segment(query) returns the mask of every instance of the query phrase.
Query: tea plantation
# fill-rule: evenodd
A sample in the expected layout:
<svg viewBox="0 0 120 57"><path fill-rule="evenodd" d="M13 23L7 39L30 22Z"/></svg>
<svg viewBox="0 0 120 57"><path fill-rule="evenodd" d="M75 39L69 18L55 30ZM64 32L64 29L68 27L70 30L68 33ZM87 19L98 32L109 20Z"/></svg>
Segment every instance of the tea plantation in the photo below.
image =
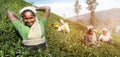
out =
<svg viewBox="0 0 120 57"><path fill-rule="evenodd" d="M69 24L71 32L70 33L66 33L58 32L56 28L52 27L53 22L54 23L57 23L57 20L63 18L53 13L51 13L46 25L46 35L47 45L47 49L44 51L39 50L35 51L31 49L24 48L21 44L21 40L22 40L18 33L12 25L10 21L7 19L6 15L6 11L9 10L10 10L17 14L19 17L20 19L19 10L26 6L31 6L31 4L26 2L22 0L0 0L0 57L120 57L120 40L120 36L116 34L112 34L113 42L113 44L108 45L110 44L101 43L99 48L92 48L88 47L83 44L83 40L86 28L86 26L85 25L81 23L75 22L68 20L64 20ZM40 19L42 13L43 12L38 12L37 15Z"/></svg>

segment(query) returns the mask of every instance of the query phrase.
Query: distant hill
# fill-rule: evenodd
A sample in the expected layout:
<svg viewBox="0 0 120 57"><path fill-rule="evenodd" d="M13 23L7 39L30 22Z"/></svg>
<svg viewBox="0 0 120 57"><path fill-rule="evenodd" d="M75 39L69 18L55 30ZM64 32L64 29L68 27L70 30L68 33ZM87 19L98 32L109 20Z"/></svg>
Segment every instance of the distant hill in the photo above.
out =
<svg viewBox="0 0 120 57"><path fill-rule="evenodd" d="M112 8L112 9L101 11L96 12L96 16L98 20L99 26L98 24L98 28L108 27L110 29L115 30L117 27L118 26L120 25L120 8ZM88 24L88 21L90 17L89 16L90 14L89 13L87 14L79 15L79 21L84 22L82 23ZM75 21L75 15L74 17L70 17L70 19Z"/></svg>
<svg viewBox="0 0 120 57"><path fill-rule="evenodd" d="M112 36L113 44L109 44L101 43L100 41L100 47L98 48L92 48L87 46L83 44L84 37L86 30L87 30L85 25L83 23L71 21L69 20L63 20L68 23L70 28L70 32L69 33L59 32L58 32L56 28L52 27L52 24L56 24L61 17L53 13L50 13L50 16L48 20L47 21L46 26L45 33L47 44L47 49L44 51L39 50L35 51L31 49L26 48L21 45L21 38L18 33L13 26L6 16L6 12L8 9L14 12L18 15L19 15L19 10L24 7L27 6L32 6L31 4L26 2L22 0L0 0L0 4L1 8L0 13L0 57L120 57L120 36L115 34L112 34ZM38 12L37 15L40 18L42 16L42 12ZM99 34L100 34L100 32L96 32Z"/></svg>

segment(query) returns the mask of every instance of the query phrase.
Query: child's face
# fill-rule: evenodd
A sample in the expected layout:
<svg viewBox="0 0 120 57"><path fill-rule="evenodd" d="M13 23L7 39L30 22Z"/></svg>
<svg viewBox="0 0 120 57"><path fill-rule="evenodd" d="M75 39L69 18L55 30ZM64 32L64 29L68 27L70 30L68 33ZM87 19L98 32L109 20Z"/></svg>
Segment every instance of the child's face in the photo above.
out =
<svg viewBox="0 0 120 57"><path fill-rule="evenodd" d="M92 36L94 33L94 28L91 28L89 31Z"/></svg>
<svg viewBox="0 0 120 57"><path fill-rule="evenodd" d="M104 30L103 33L103 35L106 35L107 33L108 32Z"/></svg>
<svg viewBox="0 0 120 57"><path fill-rule="evenodd" d="M35 18L31 12L25 12L24 15L24 21L27 25L31 27L34 23L35 22Z"/></svg>

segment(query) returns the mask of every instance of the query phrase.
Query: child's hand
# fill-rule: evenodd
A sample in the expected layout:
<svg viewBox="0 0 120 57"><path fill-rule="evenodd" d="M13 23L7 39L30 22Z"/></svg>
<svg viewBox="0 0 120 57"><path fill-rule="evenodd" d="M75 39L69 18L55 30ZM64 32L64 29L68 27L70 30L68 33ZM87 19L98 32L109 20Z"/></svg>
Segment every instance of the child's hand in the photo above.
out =
<svg viewBox="0 0 120 57"><path fill-rule="evenodd" d="M7 17L10 18L8 19L12 21L17 20L17 16L14 14L12 13L14 12L8 11L7 12Z"/></svg>

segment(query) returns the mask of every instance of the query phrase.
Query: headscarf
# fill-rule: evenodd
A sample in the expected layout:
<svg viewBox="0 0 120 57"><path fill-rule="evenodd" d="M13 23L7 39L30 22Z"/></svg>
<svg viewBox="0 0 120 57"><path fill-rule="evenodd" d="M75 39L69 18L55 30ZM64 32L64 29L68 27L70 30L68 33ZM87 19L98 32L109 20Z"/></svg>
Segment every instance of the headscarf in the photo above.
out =
<svg viewBox="0 0 120 57"><path fill-rule="evenodd" d="M64 24L64 20L60 19L59 21L61 22L59 23L63 25Z"/></svg>
<svg viewBox="0 0 120 57"><path fill-rule="evenodd" d="M110 31L106 28L103 28L103 31L107 31L107 35L111 35Z"/></svg>

